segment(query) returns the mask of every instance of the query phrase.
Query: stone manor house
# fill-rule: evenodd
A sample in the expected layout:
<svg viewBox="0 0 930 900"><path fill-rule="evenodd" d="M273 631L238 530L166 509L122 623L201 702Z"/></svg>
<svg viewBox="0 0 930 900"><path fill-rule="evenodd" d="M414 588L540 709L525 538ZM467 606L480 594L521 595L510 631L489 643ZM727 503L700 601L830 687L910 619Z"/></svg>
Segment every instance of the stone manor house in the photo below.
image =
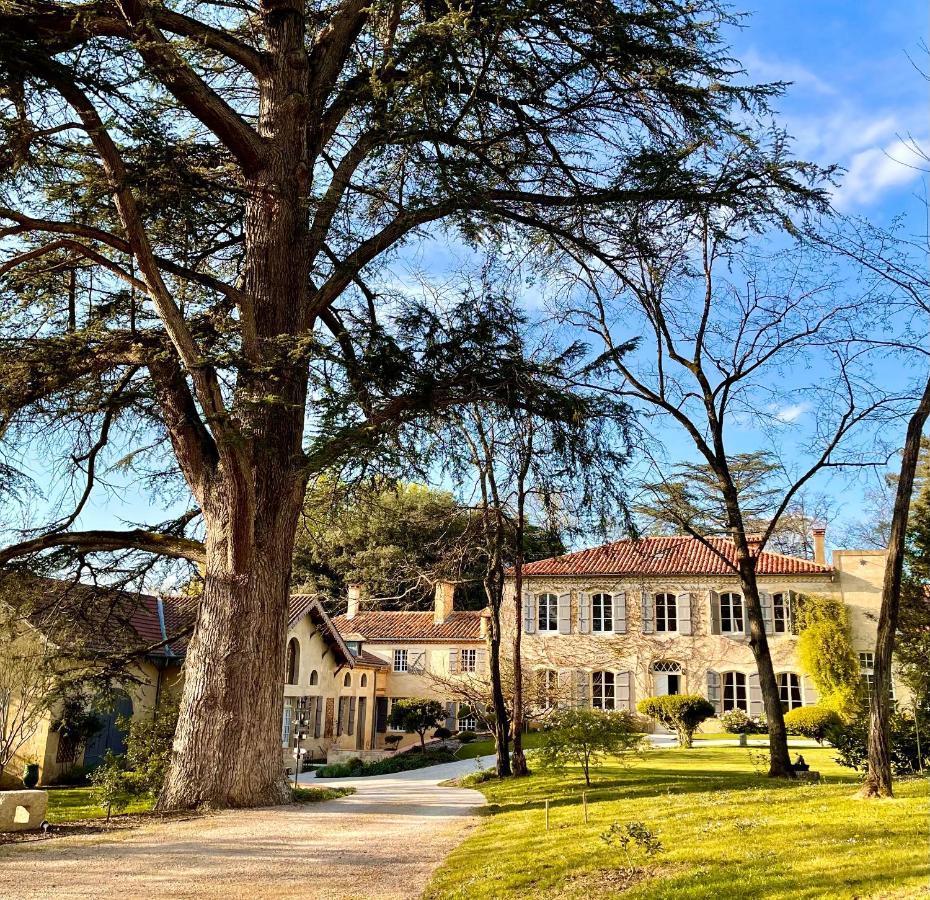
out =
<svg viewBox="0 0 930 900"><path fill-rule="evenodd" d="M740 708L752 715L762 712L761 694L748 641L743 597L728 560L734 560L734 545L726 538L711 538L712 549L688 537L652 537L617 542L527 564L521 601L524 669L531 674L532 700L540 709L563 702L603 709L633 709L642 696L694 692L706 695L719 712ZM362 586L350 587L345 613L331 618L315 597L295 595L291 600L281 736L284 764L293 768L297 743L307 759L381 755L388 744L410 745L418 737L392 732L387 720L392 703L402 698L431 697L445 704L450 731L480 728L455 685L487 678L487 611L456 610L453 584L439 583L432 611L382 611L366 608ZM793 612L799 594L819 594L839 598L849 611L854 647L859 656L863 683L869 684L885 557L884 551L835 550L830 563L825 560L823 530L818 530L813 560L759 552L758 569L763 611L783 703L789 709L817 702L815 687L798 666ZM141 665L121 711L149 715L162 694L179 681L185 646L183 641L164 642ZM190 598L149 598L133 616L132 626L151 642L194 613ZM29 753L40 761L44 781L77 762L73 748L61 747L50 721L30 742ZM108 748L119 750L121 737L110 720L105 735L91 742L88 752L98 759ZM512 579L503 619L508 634L515 624Z"/></svg>

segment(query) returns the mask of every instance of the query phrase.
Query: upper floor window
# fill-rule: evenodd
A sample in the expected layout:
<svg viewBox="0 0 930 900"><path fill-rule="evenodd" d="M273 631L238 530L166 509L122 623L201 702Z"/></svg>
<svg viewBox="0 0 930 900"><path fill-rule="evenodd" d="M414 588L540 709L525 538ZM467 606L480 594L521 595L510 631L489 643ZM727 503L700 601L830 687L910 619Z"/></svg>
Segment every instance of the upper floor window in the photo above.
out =
<svg viewBox="0 0 930 900"><path fill-rule="evenodd" d="M393 672L408 672L408 651L405 649L395 649L393 652Z"/></svg>
<svg viewBox="0 0 930 900"><path fill-rule="evenodd" d="M297 638L291 638L287 645L286 666L286 684L295 685L298 683L297 679L299 674L300 654L300 646Z"/></svg>
<svg viewBox="0 0 930 900"><path fill-rule="evenodd" d="M368 686L368 674L362 673L360 680L360 686L364 688Z"/></svg>
<svg viewBox="0 0 930 900"><path fill-rule="evenodd" d="M592 672L592 706L597 709L612 710L616 708L615 681L615 676L613 672L603 671Z"/></svg>
<svg viewBox="0 0 930 900"><path fill-rule="evenodd" d="M552 593L543 593L538 596L538 630L541 632L556 632L558 629L558 599L556 594Z"/></svg>
<svg viewBox="0 0 930 900"><path fill-rule="evenodd" d="M351 673L346 672L344 677L343 684L344 687L351 687Z"/></svg>
<svg viewBox="0 0 930 900"><path fill-rule="evenodd" d="M592 628L593 632L613 632L613 600L612 595L605 593L597 593L592 596Z"/></svg>
<svg viewBox="0 0 930 900"><path fill-rule="evenodd" d="M787 593L776 593L772 595L774 628L775 633L792 633L793 629L792 622L792 615L790 595Z"/></svg>
<svg viewBox="0 0 930 900"><path fill-rule="evenodd" d="M462 649L460 657L460 671L466 673L472 673L476 672L477 664L477 649Z"/></svg>
<svg viewBox="0 0 930 900"><path fill-rule="evenodd" d="M318 686L319 680L318 671L314 669L311 671L309 679L309 686Z"/></svg>
<svg viewBox="0 0 930 900"><path fill-rule="evenodd" d="M789 711L803 705L800 676L796 673L781 673L777 675L780 699L784 710Z"/></svg>
<svg viewBox="0 0 930 900"><path fill-rule="evenodd" d="M734 672L727 672L722 675L723 685L722 708L725 711L736 709L740 709L748 713L749 709L747 689L747 678L744 673Z"/></svg>
<svg viewBox="0 0 930 900"><path fill-rule="evenodd" d="M738 593L727 592L719 595L721 632L725 634L740 633L744 632L743 615L743 597Z"/></svg>
<svg viewBox="0 0 930 900"><path fill-rule="evenodd" d="M678 627L677 618L677 600L675 595L670 593L657 593L654 598L655 608L655 628L656 632L676 632Z"/></svg>

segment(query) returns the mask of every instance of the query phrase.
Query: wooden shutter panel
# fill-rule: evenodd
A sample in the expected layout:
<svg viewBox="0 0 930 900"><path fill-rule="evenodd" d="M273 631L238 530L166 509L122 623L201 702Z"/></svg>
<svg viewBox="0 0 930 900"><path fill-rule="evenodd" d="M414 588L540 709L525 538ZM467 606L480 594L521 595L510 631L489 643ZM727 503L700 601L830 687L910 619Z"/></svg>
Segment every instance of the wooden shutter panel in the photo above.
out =
<svg viewBox="0 0 930 900"><path fill-rule="evenodd" d="M575 670L575 705L579 707L590 707L590 672L583 670Z"/></svg>
<svg viewBox="0 0 930 900"><path fill-rule="evenodd" d="M716 715L721 714L721 682L720 675L717 671L707 670L707 694L709 702L714 706Z"/></svg>
<svg viewBox="0 0 930 900"><path fill-rule="evenodd" d="M628 671L615 673L616 704L618 709L625 709L631 712L634 712L633 679L632 672Z"/></svg>
<svg viewBox="0 0 930 900"><path fill-rule="evenodd" d="M523 593L523 629L525 633L531 634L536 632L537 617L536 612L536 602L535 595L528 591Z"/></svg>
<svg viewBox="0 0 930 900"><path fill-rule="evenodd" d="M348 724L347 731L349 735L353 735L355 731L355 724L356 712L357 698L353 696L349 698L348 709Z"/></svg>
<svg viewBox="0 0 930 900"><path fill-rule="evenodd" d="M558 596L558 632L561 634L567 634L571 633L571 595L567 593Z"/></svg>
<svg viewBox="0 0 930 900"><path fill-rule="evenodd" d="M677 596L677 610L678 632L683 635L689 635L693 634L691 594L686 592Z"/></svg>
<svg viewBox="0 0 930 900"><path fill-rule="evenodd" d="M322 723L323 701L323 697L316 697L315 700L314 725L314 737L319 738L322 732L321 727Z"/></svg>
<svg viewBox="0 0 930 900"><path fill-rule="evenodd" d="M578 596L578 631L582 634L589 634L591 631L592 605L592 599L590 594L581 592Z"/></svg>
<svg viewBox="0 0 930 900"><path fill-rule="evenodd" d="M774 602L771 593L759 591L759 597L765 633L769 635L775 634L774 625Z"/></svg>
<svg viewBox="0 0 930 900"><path fill-rule="evenodd" d="M786 612L787 617L786 626L786 632L794 635L798 634L796 623L796 613L798 602L798 593L792 590L788 590L785 595L788 605Z"/></svg>
<svg viewBox="0 0 930 900"><path fill-rule="evenodd" d="M625 592L614 593L614 633L627 633L627 596Z"/></svg>
<svg viewBox="0 0 930 900"><path fill-rule="evenodd" d="M487 651L484 649L477 649L476 652L475 666L476 674L482 674L486 672L487 666Z"/></svg>
<svg viewBox="0 0 930 900"><path fill-rule="evenodd" d="M458 648L449 650L449 673L454 674L458 673L459 665L460 652Z"/></svg>
<svg viewBox="0 0 930 900"><path fill-rule="evenodd" d="M388 724L389 703L387 697L375 697L376 707L376 733L386 733Z"/></svg>
<svg viewBox="0 0 930 900"><path fill-rule="evenodd" d="M748 686L749 715L754 717L761 715L764 711L764 706L759 676L756 672L749 675L747 680Z"/></svg>
<svg viewBox="0 0 930 900"><path fill-rule="evenodd" d="M721 625L720 602L719 592L714 591L709 591L711 634L721 634Z"/></svg>
<svg viewBox="0 0 930 900"><path fill-rule="evenodd" d="M820 696L810 676L803 676L802 682L803 694L803 699L804 705L813 705L819 702Z"/></svg>
<svg viewBox="0 0 930 900"><path fill-rule="evenodd" d="M446 711L445 728L451 731L455 730L456 718L455 704L452 702L447 702L445 705Z"/></svg>
<svg viewBox="0 0 930 900"><path fill-rule="evenodd" d="M642 614L642 632L645 634L650 634L654 632L654 618L653 599L651 594L646 591L642 591L642 598L641 606Z"/></svg>

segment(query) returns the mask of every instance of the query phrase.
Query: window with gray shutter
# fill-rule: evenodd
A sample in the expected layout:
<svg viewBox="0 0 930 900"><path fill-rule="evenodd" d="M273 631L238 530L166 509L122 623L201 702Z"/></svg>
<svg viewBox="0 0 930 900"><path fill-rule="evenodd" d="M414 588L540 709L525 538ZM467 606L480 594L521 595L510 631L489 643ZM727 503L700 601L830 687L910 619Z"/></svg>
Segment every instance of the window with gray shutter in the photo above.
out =
<svg viewBox="0 0 930 900"><path fill-rule="evenodd" d="M721 682L720 675L717 671L707 670L707 696L709 701L714 707L715 713L719 715L721 711Z"/></svg>
<svg viewBox="0 0 930 900"><path fill-rule="evenodd" d="M523 592L523 629L525 633L531 634L536 632L536 611L535 596L529 591Z"/></svg>
<svg viewBox="0 0 930 900"><path fill-rule="evenodd" d="M761 688L759 675L756 673L749 675L748 680L749 708L749 715L753 717L761 715L764 711L764 705Z"/></svg>
<svg viewBox="0 0 930 900"><path fill-rule="evenodd" d="M415 674L423 674L426 670L426 655L425 651L419 650L412 650L409 654L409 662L408 671Z"/></svg>
<svg viewBox="0 0 930 900"><path fill-rule="evenodd" d="M587 593L580 593L578 596L578 631L582 634L589 634L591 631L591 595Z"/></svg>
<svg viewBox="0 0 930 900"><path fill-rule="evenodd" d="M446 713L445 724L445 728L450 731L454 731L456 722L456 704L452 702L446 702L445 705Z"/></svg>
<svg viewBox="0 0 930 900"><path fill-rule="evenodd" d="M583 670L575 670L574 698L576 707L586 708L590 706L590 672Z"/></svg>
<svg viewBox="0 0 930 900"><path fill-rule="evenodd" d="M804 700L804 705L813 705L819 702L820 696L810 676L803 676Z"/></svg>
<svg viewBox="0 0 930 900"><path fill-rule="evenodd" d="M643 591L641 597L641 612L642 632L645 634L650 634L654 632L654 614L651 595L647 591Z"/></svg>
<svg viewBox="0 0 930 900"><path fill-rule="evenodd" d="M769 593L760 591L759 596L764 628L766 634L771 635L775 633L773 596Z"/></svg>
<svg viewBox="0 0 930 900"><path fill-rule="evenodd" d="M692 619L692 611L691 594L687 592L678 595L677 599L678 615L678 633L684 635L691 635L693 632Z"/></svg>
<svg viewBox="0 0 930 900"><path fill-rule="evenodd" d="M567 634L571 633L571 595L567 593L558 596L558 630L560 634Z"/></svg>
<svg viewBox="0 0 930 900"><path fill-rule="evenodd" d="M633 674L629 671L625 671L616 673L616 709L625 709L631 712L634 712L633 679Z"/></svg>
<svg viewBox="0 0 930 900"><path fill-rule="evenodd" d="M720 601L719 593L711 590L709 593L710 617L710 633L717 635L721 634Z"/></svg>
<svg viewBox="0 0 930 900"><path fill-rule="evenodd" d="M476 651L475 656L475 670L476 674L484 674L487 670L487 650L478 648Z"/></svg>
<svg viewBox="0 0 930 900"><path fill-rule="evenodd" d="M627 632L627 594L624 592L614 593L614 632L624 634Z"/></svg>
<svg viewBox="0 0 930 900"><path fill-rule="evenodd" d="M449 651L449 670L450 674L455 674L458 672L459 662L459 649L453 649Z"/></svg>

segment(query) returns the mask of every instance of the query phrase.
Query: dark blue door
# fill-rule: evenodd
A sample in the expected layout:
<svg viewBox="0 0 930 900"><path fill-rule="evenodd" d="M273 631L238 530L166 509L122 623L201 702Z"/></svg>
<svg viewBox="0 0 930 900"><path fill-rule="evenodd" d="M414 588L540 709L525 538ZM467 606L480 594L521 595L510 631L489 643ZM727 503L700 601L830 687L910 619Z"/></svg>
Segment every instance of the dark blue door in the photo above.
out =
<svg viewBox="0 0 930 900"><path fill-rule="evenodd" d="M117 755L125 752L125 736L116 723L118 718L132 716L133 706L131 699L127 696L122 696L116 702L112 710L101 714L103 723L99 731L87 741L84 757L84 767L93 768L102 763L108 749Z"/></svg>

